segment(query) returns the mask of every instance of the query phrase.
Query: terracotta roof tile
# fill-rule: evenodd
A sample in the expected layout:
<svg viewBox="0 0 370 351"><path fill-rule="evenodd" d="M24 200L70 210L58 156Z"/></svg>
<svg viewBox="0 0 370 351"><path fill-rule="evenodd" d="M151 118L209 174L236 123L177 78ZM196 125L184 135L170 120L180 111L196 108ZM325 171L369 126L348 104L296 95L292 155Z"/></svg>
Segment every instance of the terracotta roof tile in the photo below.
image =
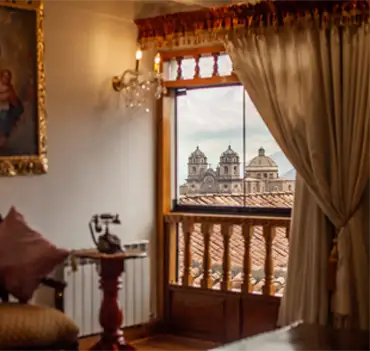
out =
<svg viewBox="0 0 370 351"><path fill-rule="evenodd" d="M269 207L292 208L294 197L294 192L267 192L265 193L235 194L214 194L192 195L183 195L179 198L180 204L191 205L226 206L243 206L244 204L248 207Z"/></svg>
<svg viewBox="0 0 370 351"><path fill-rule="evenodd" d="M245 198L248 206L265 207L283 207L288 208L293 206L293 193L289 192L248 194L246 196L233 194L229 195L209 194L211 195L189 195L181 198L181 203L186 204L223 205L227 204L236 205L242 204ZM288 261L288 242L285 228L277 228L275 239L273 243L273 257L276 281L274 283L276 294L282 294L284 289L286 269ZM255 292L260 292L264 283L264 274L265 244L261 227L256 226L251 240L252 280ZM236 225L233 228L233 232L230 245L231 267L234 274L232 283L233 289L240 289L242 282L242 277L241 273L243 264L244 254L244 241L242 235L240 226ZM213 288L219 288L219 282L221 276L223 253L223 243L220 225L214 225L210 248L214 283ZM193 266L194 285L199 286L203 277L202 270L202 266L204 247L200 224L195 224L191 242ZM180 276L182 276L183 265L184 241L181 225L180 224L179 235L179 250Z"/></svg>

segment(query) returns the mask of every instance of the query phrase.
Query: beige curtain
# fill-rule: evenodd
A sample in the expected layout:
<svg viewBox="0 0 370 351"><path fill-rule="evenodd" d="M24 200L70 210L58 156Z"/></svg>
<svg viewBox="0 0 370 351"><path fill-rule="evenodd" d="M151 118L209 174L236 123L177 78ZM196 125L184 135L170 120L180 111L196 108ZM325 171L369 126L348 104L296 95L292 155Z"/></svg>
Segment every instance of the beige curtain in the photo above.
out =
<svg viewBox="0 0 370 351"><path fill-rule="evenodd" d="M364 193L369 180L369 120L370 116L369 23L355 27L320 29L312 24L305 29L290 27L258 35L247 33L242 37L231 38L225 43L235 70L270 131L299 174L297 178L295 202L290 237L290 251L287 284L280 312L279 324L284 325L300 319L310 323L328 324L329 308L335 313L336 324L369 329L369 282L368 217L363 217L366 197ZM329 306L327 279L328 254L331 244L330 239L333 232L338 235L338 261L336 279L336 289Z"/></svg>

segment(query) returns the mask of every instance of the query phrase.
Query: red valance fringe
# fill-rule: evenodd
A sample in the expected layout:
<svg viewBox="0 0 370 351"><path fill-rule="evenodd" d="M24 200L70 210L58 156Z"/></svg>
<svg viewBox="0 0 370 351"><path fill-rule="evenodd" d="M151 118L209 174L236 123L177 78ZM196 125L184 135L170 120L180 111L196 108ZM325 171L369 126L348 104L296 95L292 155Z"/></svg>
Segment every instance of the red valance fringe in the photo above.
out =
<svg viewBox="0 0 370 351"><path fill-rule="evenodd" d="M228 32L243 29L257 29L263 27L276 27L294 24L302 19L315 20L320 26L358 24L365 22L369 23L370 0L338 1L293 1L280 0L282 1L263 1L253 5L247 4L226 6L196 11L179 13L145 19L139 19L135 21L138 28L138 43L144 49L150 46L159 48L164 47L178 46L182 39L187 39L201 37L216 40L226 36Z"/></svg>

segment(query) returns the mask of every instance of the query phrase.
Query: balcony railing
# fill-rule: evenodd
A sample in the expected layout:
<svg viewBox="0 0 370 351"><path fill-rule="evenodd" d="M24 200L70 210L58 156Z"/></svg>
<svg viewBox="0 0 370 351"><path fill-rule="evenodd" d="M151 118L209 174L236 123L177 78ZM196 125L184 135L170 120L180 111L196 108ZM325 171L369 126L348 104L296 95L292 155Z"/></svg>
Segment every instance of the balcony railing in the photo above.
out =
<svg viewBox="0 0 370 351"><path fill-rule="evenodd" d="M271 296L283 294L288 258L288 235L291 218L230 215L221 215L178 213L170 213L165 216L167 237L170 256L168 261L169 265L169 283L173 285L199 287L205 289L218 289L222 291L239 291L244 294L249 294L253 293Z"/></svg>

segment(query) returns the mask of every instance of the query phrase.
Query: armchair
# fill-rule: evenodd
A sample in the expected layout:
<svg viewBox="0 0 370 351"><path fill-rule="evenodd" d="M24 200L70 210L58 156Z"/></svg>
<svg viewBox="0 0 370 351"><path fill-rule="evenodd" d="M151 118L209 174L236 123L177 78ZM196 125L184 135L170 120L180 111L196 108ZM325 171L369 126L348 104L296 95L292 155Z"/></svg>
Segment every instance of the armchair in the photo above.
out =
<svg viewBox="0 0 370 351"><path fill-rule="evenodd" d="M0 297L2 301L0 304L0 350L78 350L78 328L73 321L68 318L63 312L63 294L66 284L50 278L46 278L41 281L43 285L53 288L54 292L56 308L53 308L27 304L27 302L9 302L9 294L0 284Z"/></svg>
<svg viewBox="0 0 370 351"><path fill-rule="evenodd" d="M64 314L64 290L67 284L50 278L43 278L41 284L54 289L54 294L55 308L46 307L28 304L27 301L13 302L9 302L9 292L0 284L0 350L78 350L78 338L79 330L75 323ZM0 223L2 222L2 218L0 214Z"/></svg>

